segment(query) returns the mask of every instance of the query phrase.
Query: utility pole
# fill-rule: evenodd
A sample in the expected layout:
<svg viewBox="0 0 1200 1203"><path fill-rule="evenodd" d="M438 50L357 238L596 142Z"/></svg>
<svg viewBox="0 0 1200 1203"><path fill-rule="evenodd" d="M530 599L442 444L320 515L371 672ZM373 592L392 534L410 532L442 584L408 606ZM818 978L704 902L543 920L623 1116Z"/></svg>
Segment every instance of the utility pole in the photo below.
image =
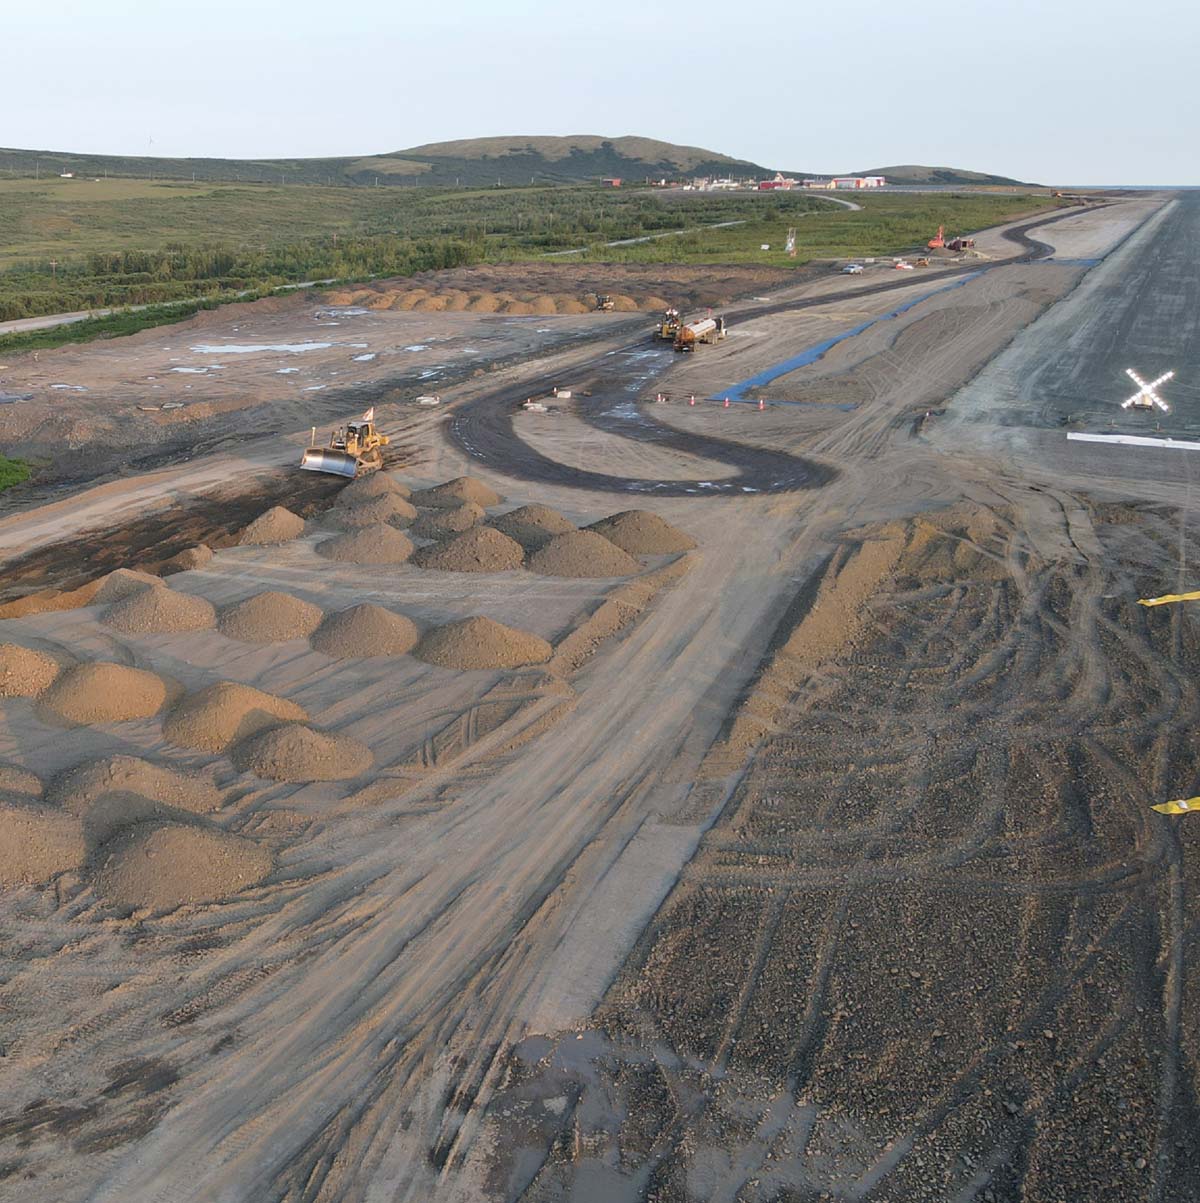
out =
<svg viewBox="0 0 1200 1203"><path fill-rule="evenodd" d="M56 282L56 274L57 260L53 258L49 261L52 269L52 277Z"/></svg>

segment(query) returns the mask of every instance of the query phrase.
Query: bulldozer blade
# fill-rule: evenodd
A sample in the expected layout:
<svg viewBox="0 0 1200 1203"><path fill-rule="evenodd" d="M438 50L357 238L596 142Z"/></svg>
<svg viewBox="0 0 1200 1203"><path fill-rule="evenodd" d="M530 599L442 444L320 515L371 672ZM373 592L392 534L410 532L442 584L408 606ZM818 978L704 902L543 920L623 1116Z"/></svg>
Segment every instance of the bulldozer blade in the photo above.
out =
<svg viewBox="0 0 1200 1203"><path fill-rule="evenodd" d="M318 448L309 448L304 451L300 467L305 470L315 471L351 477L356 475L358 467L356 458L343 451Z"/></svg>

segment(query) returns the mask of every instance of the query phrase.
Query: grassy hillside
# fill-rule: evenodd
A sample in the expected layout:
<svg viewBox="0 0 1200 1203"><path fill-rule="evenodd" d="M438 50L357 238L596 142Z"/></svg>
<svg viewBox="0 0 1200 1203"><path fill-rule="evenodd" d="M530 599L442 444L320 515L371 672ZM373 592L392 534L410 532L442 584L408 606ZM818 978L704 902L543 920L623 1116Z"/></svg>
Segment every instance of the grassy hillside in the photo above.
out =
<svg viewBox="0 0 1200 1203"><path fill-rule="evenodd" d="M1030 187L1034 186L1006 177L951 167L938 167L918 165L893 165L852 173L859 175L883 175L892 183L900 185L1006 186Z"/></svg>

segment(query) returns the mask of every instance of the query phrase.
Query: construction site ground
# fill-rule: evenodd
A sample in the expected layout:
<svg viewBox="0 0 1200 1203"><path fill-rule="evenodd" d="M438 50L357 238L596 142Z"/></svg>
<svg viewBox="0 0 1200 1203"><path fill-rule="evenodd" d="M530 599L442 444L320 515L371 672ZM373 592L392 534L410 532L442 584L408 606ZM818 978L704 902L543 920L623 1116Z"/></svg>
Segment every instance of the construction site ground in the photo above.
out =
<svg viewBox="0 0 1200 1203"><path fill-rule="evenodd" d="M26 697L0 697L0 758L48 779L87 760L123 752L204 774L224 800L203 824L270 852L270 873L217 901L123 911L107 903L92 860L45 883L0 888L0 1200L625 1201L1197 1200L1197 829L1149 811L1150 802L1195 794L1200 630L1187 607L1140 608L1136 599L1186 584L1198 548L1184 451L1077 445L1014 399L1026 375L1068 360L1066 335L1098 288L1107 325L1071 351L1149 369L1165 354L1188 376L1195 200L1158 194L980 237L977 259L848 279L831 272L728 303L729 338L685 356L649 338L650 313L519 316L336 306L315 296L244 307L104 346L51 351L1 371L3 438L37 440L35 413L75 440L60 474L9 501L0 523L0 640L74 661L105 660L158 673L178 692L229 679L302 704L315 725L369 746L374 766L348 780L277 783L166 739L160 717L63 727ZM384 470L413 489L469 474L502 495L488 517L540 502L580 526L633 506L653 511L695 540L694 551L643 556L627 579L332 562L319 553L342 482L295 470L309 433L371 405L392 441ZM159 569L174 552L203 541L217 550L206 566L167 577L170 589L220 605L278 590L332 611L369 600L430 626L480 614L550 641L552 660L513 671L439 668L411 656L331 659L304 642L246 645L214 631L122 635L95 604L52 611L53 595L120 567ZM237 531L274 504L310 519L301 538L274 546L237 546ZM1123 400L1121 371L1055 372L1056 411L1084 409L1072 389ZM1140 303L1175 317L1150 342L1116 281L1138 271ZM436 367L445 408L417 409L413 400ZM1196 418L1185 390L1176 394L1183 427ZM138 410L171 396L184 410Z"/></svg>

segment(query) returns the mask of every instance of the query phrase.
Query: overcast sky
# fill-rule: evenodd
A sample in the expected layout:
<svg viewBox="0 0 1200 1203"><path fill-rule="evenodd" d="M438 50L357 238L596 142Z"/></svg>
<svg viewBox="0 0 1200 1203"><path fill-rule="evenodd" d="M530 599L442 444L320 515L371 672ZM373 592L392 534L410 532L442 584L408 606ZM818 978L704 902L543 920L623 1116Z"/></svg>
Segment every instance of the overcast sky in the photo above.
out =
<svg viewBox="0 0 1200 1203"><path fill-rule="evenodd" d="M113 153L235 157L321 156L388 152L429 141L506 134L636 134L705 147L773 167L812 171L852 171L899 163L954 165L1049 183L1200 183L1200 108L1195 58L1200 42L1200 10L1192 0L1036 0L859 0L855 3L604 0L582 3L542 0L351 0L211 0L193 5L160 0L5 0L2 141L12 147Z"/></svg>

